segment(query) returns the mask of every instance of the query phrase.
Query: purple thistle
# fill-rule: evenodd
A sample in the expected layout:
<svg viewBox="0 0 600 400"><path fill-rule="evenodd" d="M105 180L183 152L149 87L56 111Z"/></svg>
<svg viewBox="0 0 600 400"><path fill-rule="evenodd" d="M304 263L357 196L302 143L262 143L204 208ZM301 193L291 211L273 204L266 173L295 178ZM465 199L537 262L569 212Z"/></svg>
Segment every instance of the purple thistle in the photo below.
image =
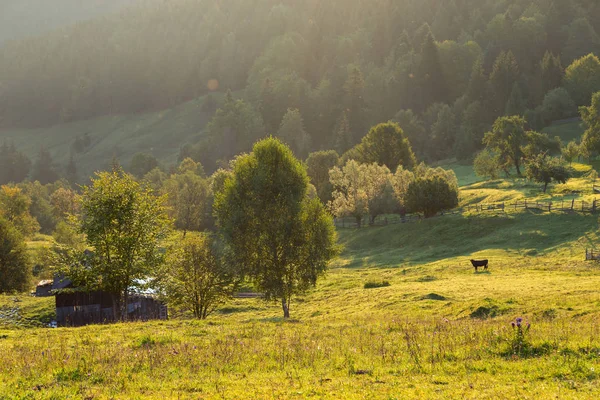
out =
<svg viewBox="0 0 600 400"><path fill-rule="evenodd" d="M515 322L511 322L512 327L515 328Z"/></svg>
<svg viewBox="0 0 600 400"><path fill-rule="evenodd" d="M522 318L520 317L516 319L516 324L519 328L520 327L522 322Z"/></svg>

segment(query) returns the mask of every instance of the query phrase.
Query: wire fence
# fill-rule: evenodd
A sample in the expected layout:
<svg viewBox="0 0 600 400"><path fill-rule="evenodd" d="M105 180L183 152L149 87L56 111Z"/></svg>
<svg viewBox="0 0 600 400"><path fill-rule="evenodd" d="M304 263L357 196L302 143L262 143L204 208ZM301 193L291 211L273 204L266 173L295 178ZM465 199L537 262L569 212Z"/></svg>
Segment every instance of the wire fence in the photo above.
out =
<svg viewBox="0 0 600 400"><path fill-rule="evenodd" d="M436 217L440 217L450 215L458 215L478 213L504 213L512 211L529 210L535 210L543 212L582 213L588 213L592 214L597 212L600 205L595 199L592 201L576 200L547 201L534 201L528 200L508 202L488 203L484 203L469 205L459 208L439 213ZM370 217L357 218L349 217L334 218L335 226L339 228L358 228L368 226L382 226L396 224L417 222L425 218L419 214L388 214L371 219Z"/></svg>

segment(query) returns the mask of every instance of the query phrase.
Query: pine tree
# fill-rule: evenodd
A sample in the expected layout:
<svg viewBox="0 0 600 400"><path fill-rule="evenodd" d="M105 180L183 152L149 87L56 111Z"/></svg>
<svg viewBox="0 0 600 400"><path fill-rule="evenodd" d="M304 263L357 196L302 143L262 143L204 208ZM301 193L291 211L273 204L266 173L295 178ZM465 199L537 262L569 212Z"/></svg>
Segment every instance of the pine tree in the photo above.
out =
<svg viewBox="0 0 600 400"><path fill-rule="evenodd" d="M476 101L483 101L485 97L487 79L483 66L483 59L479 57L473 65L470 79L467 91L467 96L471 102Z"/></svg>
<svg viewBox="0 0 600 400"><path fill-rule="evenodd" d="M348 118L349 126L351 130L350 140L351 144L358 143L364 134L365 126L365 103L364 96L365 84L362 72L358 66L353 66L349 69L347 79L344 85L345 99L344 104L348 111L346 118Z"/></svg>
<svg viewBox="0 0 600 400"><path fill-rule="evenodd" d="M50 153L46 148L42 146L39 151L38 156L33 166L31 179L34 181L39 181L43 185L50 183L53 183L59 179L59 175L56 171L54 162Z"/></svg>
<svg viewBox="0 0 600 400"><path fill-rule="evenodd" d="M448 90L440 60L438 48L432 33L430 32L426 36L421 48L421 61L419 70L420 78L420 82L422 89L422 107L438 102L446 102L448 98Z"/></svg>
<svg viewBox="0 0 600 400"><path fill-rule="evenodd" d="M78 181L78 175L76 163L73 153L70 156L69 162L66 167L65 172L65 176L68 181L73 185L77 183Z"/></svg>
<svg viewBox="0 0 600 400"><path fill-rule="evenodd" d="M547 51L544 56L541 62L541 75L543 95L556 88L561 87L564 74L564 69L562 65L560 57L553 54Z"/></svg>
<svg viewBox="0 0 600 400"><path fill-rule="evenodd" d="M280 139L289 146L297 157L304 158L308 155L310 144L310 137L304 129L304 123L301 115L299 109L288 109L287 113L284 116L277 134Z"/></svg>
<svg viewBox="0 0 600 400"><path fill-rule="evenodd" d="M516 115L524 115L526 108L526 103L523 96L520 86L517 82L515 82L512 89L510 97L507 102L505 109L505 115L509 116Z"/></svg>
<svg viewBox="0 0 600 400"><path fill-rule="evenodd" d="M496 59L492 72L490 75L490 80L494 93L494 110L497 115L502 114L511 94L514 83L519 79L519 70L518 65L513 53L510 51L502 51Z"/></svg>
<svg viewBox="0 0 600 400"><path fill-rule="evenodd" d="M16 150L13 142L9 144L5 141L0 147L0 185L6 184L11 182L18 183L26 179L29 174L31 166L31 161L22 153Z"/></svg>
<svg viewBox="0 0 600 400"><path fill-rule="evenodd" d="M277 102L272 81L267 78L262 87L260 98L259 110L263 120L267 134L271 135L276 133L281 120L281 116L279 112L280 107Z"/></svg>
<svg viewBox="0 0 600 400"><path fill-rule="evenodd" d="M352 132L350 128L350 124L348 116L348 111L344 110L340 116L336 125L334 136L334 147L336 151L340 154L342 154L352 147L353 142L352 139Z"/></svg>

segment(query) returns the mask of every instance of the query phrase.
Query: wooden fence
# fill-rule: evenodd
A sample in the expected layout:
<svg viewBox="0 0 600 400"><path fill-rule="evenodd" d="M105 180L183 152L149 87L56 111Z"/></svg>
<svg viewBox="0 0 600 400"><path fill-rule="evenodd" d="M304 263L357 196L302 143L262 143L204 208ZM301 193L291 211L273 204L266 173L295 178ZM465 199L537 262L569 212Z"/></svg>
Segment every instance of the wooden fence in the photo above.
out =
<svg viewBox="0 0 600 400"><path fill-rule="evenodd" d="M600 252L597 251L593 249L587 249L586 247L586 261L595 260L600 260Z"/></svg>
<svg viewBox="0 0 600 400"><path fill-rule="evenodd" d="M475 212L498 211L502 212L512 210L524 209L533 210L539 210L549 212L572 212L595 213L598 209L598 204L596 199L591 202L587 202L582 200L577 201L573 199L570 201L565 201L563 200L554 202L550 201L517 201L510 203L499 203L483 204L469 205L462 208L463 211Z"/></svg>
<svg viewBox="0 0 600 400"><path fill-rule="evenodd" d="M590 202L575 199L564 201L530 201L526 200L522 201L477 204L464 206L464 207L442 212L436 216L453 215L461 215L465 213L484 213L489 212L502 213L510 211L527 210L538 210L542 212L564 212L597 213L599 204L596 199ZM417 222L424 218L420 215L416 214L398 215L392 215L378 216L373 222L367 217L363 218L359 224L354 217L334 218L335 226L339 228L355 228L369 226L383 226L393 224Z"/></svg>

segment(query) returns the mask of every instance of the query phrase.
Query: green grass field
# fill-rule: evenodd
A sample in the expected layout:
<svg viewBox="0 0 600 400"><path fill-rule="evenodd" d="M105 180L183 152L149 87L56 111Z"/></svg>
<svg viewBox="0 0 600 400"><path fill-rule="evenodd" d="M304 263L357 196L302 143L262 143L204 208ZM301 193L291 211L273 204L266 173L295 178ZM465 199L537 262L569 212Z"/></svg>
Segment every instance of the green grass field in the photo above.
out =
<svg viewBox="0 0 600 400"><path fill-rule="evenodd" d="M344 250L315 290L292 301L292 321L282 321L280 307L255 299L238 299L224 305L206 321L183 320L53 329L40 327L52 312L52 300L9 296L0 297L0 312L18 308L19 323L0 317L0 399L138 399L142 398L219 399L296 399L311 398L346 399L550 399L594 399L600 397L600 264L585 261L585 249L598 244L598 217L590 214L515 211L494 214L478 213L433 218L418 223L339 231ZM581 176L564 185L551 186L551 193L543 195L536 186L520 180L471 183L462 188L462 203L537 197L555 201L564 196L592 199L588 166L575 165ZM490 270L474 274L470 258L489 258ZM532 326L521 335L510 324L519 316ZM385 280L389 286L365 290L365 284L376 287ZM30 246L43 246L41 238Z"/></svg>
<svg viewBox="0 0 600 400"><path fill-rule="evenodd" d="M0 296L0 399L35 399L186 398L219 399L262 398L398 399L417 398L527 399L532 398L590 399L600 397L600 264L584 261L586 249L599 244L597 216L586 214L509 210L503 213L472 213L439 217L417 223L338 231L344 250L316 289L292 302L292 321L282 321L280 307L254 299L238 299L225 304L205 322L187 320L51 329L45 327L52 318L54 299L23 296ZM452 165L461 185L461 206L526 199L561 202L594 200L589 165L574 164L577 176L564 185L552 185L545 195L536 184L520 179L482 182L468 166ZM470 258L489 258L490 270L474 274ZM520 337L510 322L521 316L532 327ZM51 238L40 236L28 243L32 252L50 244ZM390 286L368 289L364 286L380 286L385 280Z"/></svg>

